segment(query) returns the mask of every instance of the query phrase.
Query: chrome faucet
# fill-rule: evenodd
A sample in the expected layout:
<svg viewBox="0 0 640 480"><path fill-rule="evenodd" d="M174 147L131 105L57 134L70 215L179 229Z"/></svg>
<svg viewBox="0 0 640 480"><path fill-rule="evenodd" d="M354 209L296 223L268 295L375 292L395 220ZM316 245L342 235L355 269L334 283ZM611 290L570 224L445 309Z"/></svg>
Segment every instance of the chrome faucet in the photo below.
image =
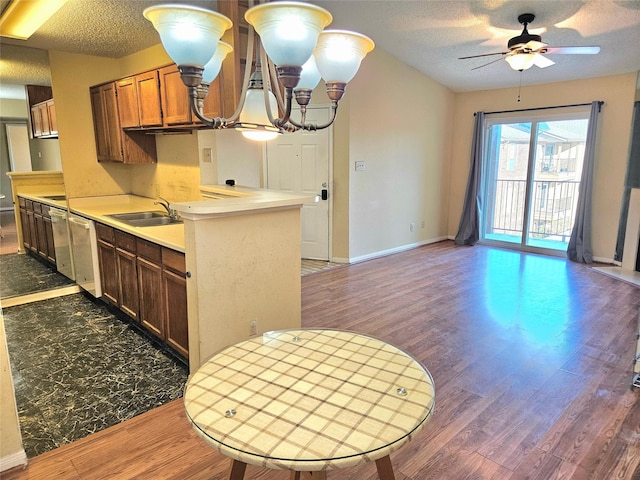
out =
<svg viewBox="0 0 640 480"><path fill-rule="evenodd" d="M170 218L175 220L178 219L178 214L176 210L171 208L170 202L162 197L157 197L161 200L154 202L154 205L161 205L167 212L167 214Z"/></svg>

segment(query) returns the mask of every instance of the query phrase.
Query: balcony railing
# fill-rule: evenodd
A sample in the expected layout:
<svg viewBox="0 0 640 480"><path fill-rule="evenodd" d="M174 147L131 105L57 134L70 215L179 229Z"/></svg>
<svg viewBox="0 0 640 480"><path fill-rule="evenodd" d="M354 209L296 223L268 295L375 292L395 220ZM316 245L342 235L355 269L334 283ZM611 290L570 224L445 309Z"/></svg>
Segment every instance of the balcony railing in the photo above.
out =
<svg viewBox="0 0 640 480"><path fill-rule="evenodd" d="M578 196L579 181L548 181L534 181L530 206L531 213L529 221L529 237L567 242L569 238L573 227ZM523 230L524 209L526 190L526 180L497 180L494 194L493 211L489 211L486 232L497 234L514 234L521 235Z"/></svg>

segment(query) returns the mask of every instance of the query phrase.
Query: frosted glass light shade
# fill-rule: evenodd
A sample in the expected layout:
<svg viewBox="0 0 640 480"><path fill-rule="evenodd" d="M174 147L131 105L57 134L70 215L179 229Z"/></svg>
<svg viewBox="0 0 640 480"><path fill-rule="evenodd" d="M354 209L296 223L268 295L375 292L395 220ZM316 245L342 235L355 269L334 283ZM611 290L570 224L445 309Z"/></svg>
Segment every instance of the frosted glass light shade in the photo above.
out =
<svg viewBox="0 0 640 480"><path fill-rule="evenodd" d="M180 4L168 4L149 7L144 10L143 15L151 22L159 34L163 45L167 53L176 64L202 67L207 64L214 54L220 39L224 32L232 26L232 22L224 15L202 8Z"/></svg>
<svg viewBox="0 0 640 480"><path fill-rule="evenodd" d="M244 105L239 117L239 121L243 126L235 129L242 132L243 136L252 140L263 141L274 139L279 135L279 130L272 126L266 111L263 89L248 89L247 92ZM272 113L276 116L278 111L277 101L273 93L269 91L269 102Z"/></svg>
<svg viewBox="0 0 640 480"><path fill-rule="evenodd" d="M302 66L312 54L316 45L320 33L332 20L332 16L327 10L314 5L298 2L287 2L283 1L264 4L250 8L245 14L246 21L253 26L260 37L263 46L270 59L278 66Z"/></svg>
<svg viewBox="0 0 640 480"><path fill-rule="evenodd" d="M215 53L209 62L204 67L202 82L211 84L219 74L223 62L226 57L233 49L230 44L220 41L218 45Z"/></svg>
<svg viewBox="0 0 640 480"><path fill-rule="evenodd" d="M313 54L302 67L301 77L295 90L302 89L306 89L313 90L318 84L321 78L321 76L317 68L316 62Z"/></svg>
<svg viewBox="0 0 640 480"><path fill-rule="evenodd" d="M359 33L342 30L326 30L320 34L314 54L318 69L325 82L334 82L347 83L354 77L358 70L362 60L375 46L374 42L368 37Z"/></svg>
<svg viewBox="0 0 640 480"><path fill-rule="evenodd" d="M526 54L522 53L522 54L507 55L505 59L509 64L513 70L519 71L524 70L531 68L534 64L535 60L535 54Z"/></svg>

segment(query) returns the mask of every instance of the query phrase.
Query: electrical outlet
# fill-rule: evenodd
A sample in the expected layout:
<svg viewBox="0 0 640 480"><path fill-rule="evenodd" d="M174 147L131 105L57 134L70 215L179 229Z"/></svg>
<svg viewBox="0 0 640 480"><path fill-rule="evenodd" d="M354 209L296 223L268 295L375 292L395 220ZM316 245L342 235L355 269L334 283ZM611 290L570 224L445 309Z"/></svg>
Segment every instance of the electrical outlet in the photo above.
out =
<svg viewBox="0 0 640 480"><path fill-rule="evenodd" d="M421 223L421 229L424 229L425 227L425 223L424 219Z"/></svg>
<svg viewBox="0 0 640 480"><path fill-rule="evenodd" d="M415 229L415 225L414 223L410 223L410 224L409 228L412 233Z"/></svg>
<svg viewBox="0 0 640 480"><path fill-rule="evenodd" d="M250 333L249 334L250 336L254 336L257 335L257 322L256 320L252 320L249 324Z"/></svg>
<svg viewBox="0 0 640 480"><path fill-rule="evenodd" d="M365 162L363 161L356 161L355 164L355 171L364 171L365 169Z"/></svg>
<svg viewBox="0 0 640 480"><path fill-rule="evenodd" d="M207 163L211 163L212 161L213 154L212 153L212 148L204 148L203 151L203 162Z"/></svg>

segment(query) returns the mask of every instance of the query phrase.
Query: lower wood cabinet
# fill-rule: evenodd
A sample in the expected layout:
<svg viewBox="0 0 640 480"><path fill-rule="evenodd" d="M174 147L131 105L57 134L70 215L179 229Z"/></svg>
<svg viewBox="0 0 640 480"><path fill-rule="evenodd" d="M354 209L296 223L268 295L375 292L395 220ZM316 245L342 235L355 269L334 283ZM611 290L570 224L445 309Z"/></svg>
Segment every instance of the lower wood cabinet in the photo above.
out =
<svg viewBox="0 0 640 480"><path fill-rule="evenodd" d="M23 237L23 245L26 251L30 252L54 265L56 264L52 225L48 205L19 197L20 218Z"/></svg>
<svg viewBox="0 0 640 480"><path fill-rule="evenodd" d="M155 336L162 340L183 357L188 358L188 328L186 282L186 268L184 254L170 249L103 224L97 224L96 227L103 296L107 301L115 305Z"/></svg>

